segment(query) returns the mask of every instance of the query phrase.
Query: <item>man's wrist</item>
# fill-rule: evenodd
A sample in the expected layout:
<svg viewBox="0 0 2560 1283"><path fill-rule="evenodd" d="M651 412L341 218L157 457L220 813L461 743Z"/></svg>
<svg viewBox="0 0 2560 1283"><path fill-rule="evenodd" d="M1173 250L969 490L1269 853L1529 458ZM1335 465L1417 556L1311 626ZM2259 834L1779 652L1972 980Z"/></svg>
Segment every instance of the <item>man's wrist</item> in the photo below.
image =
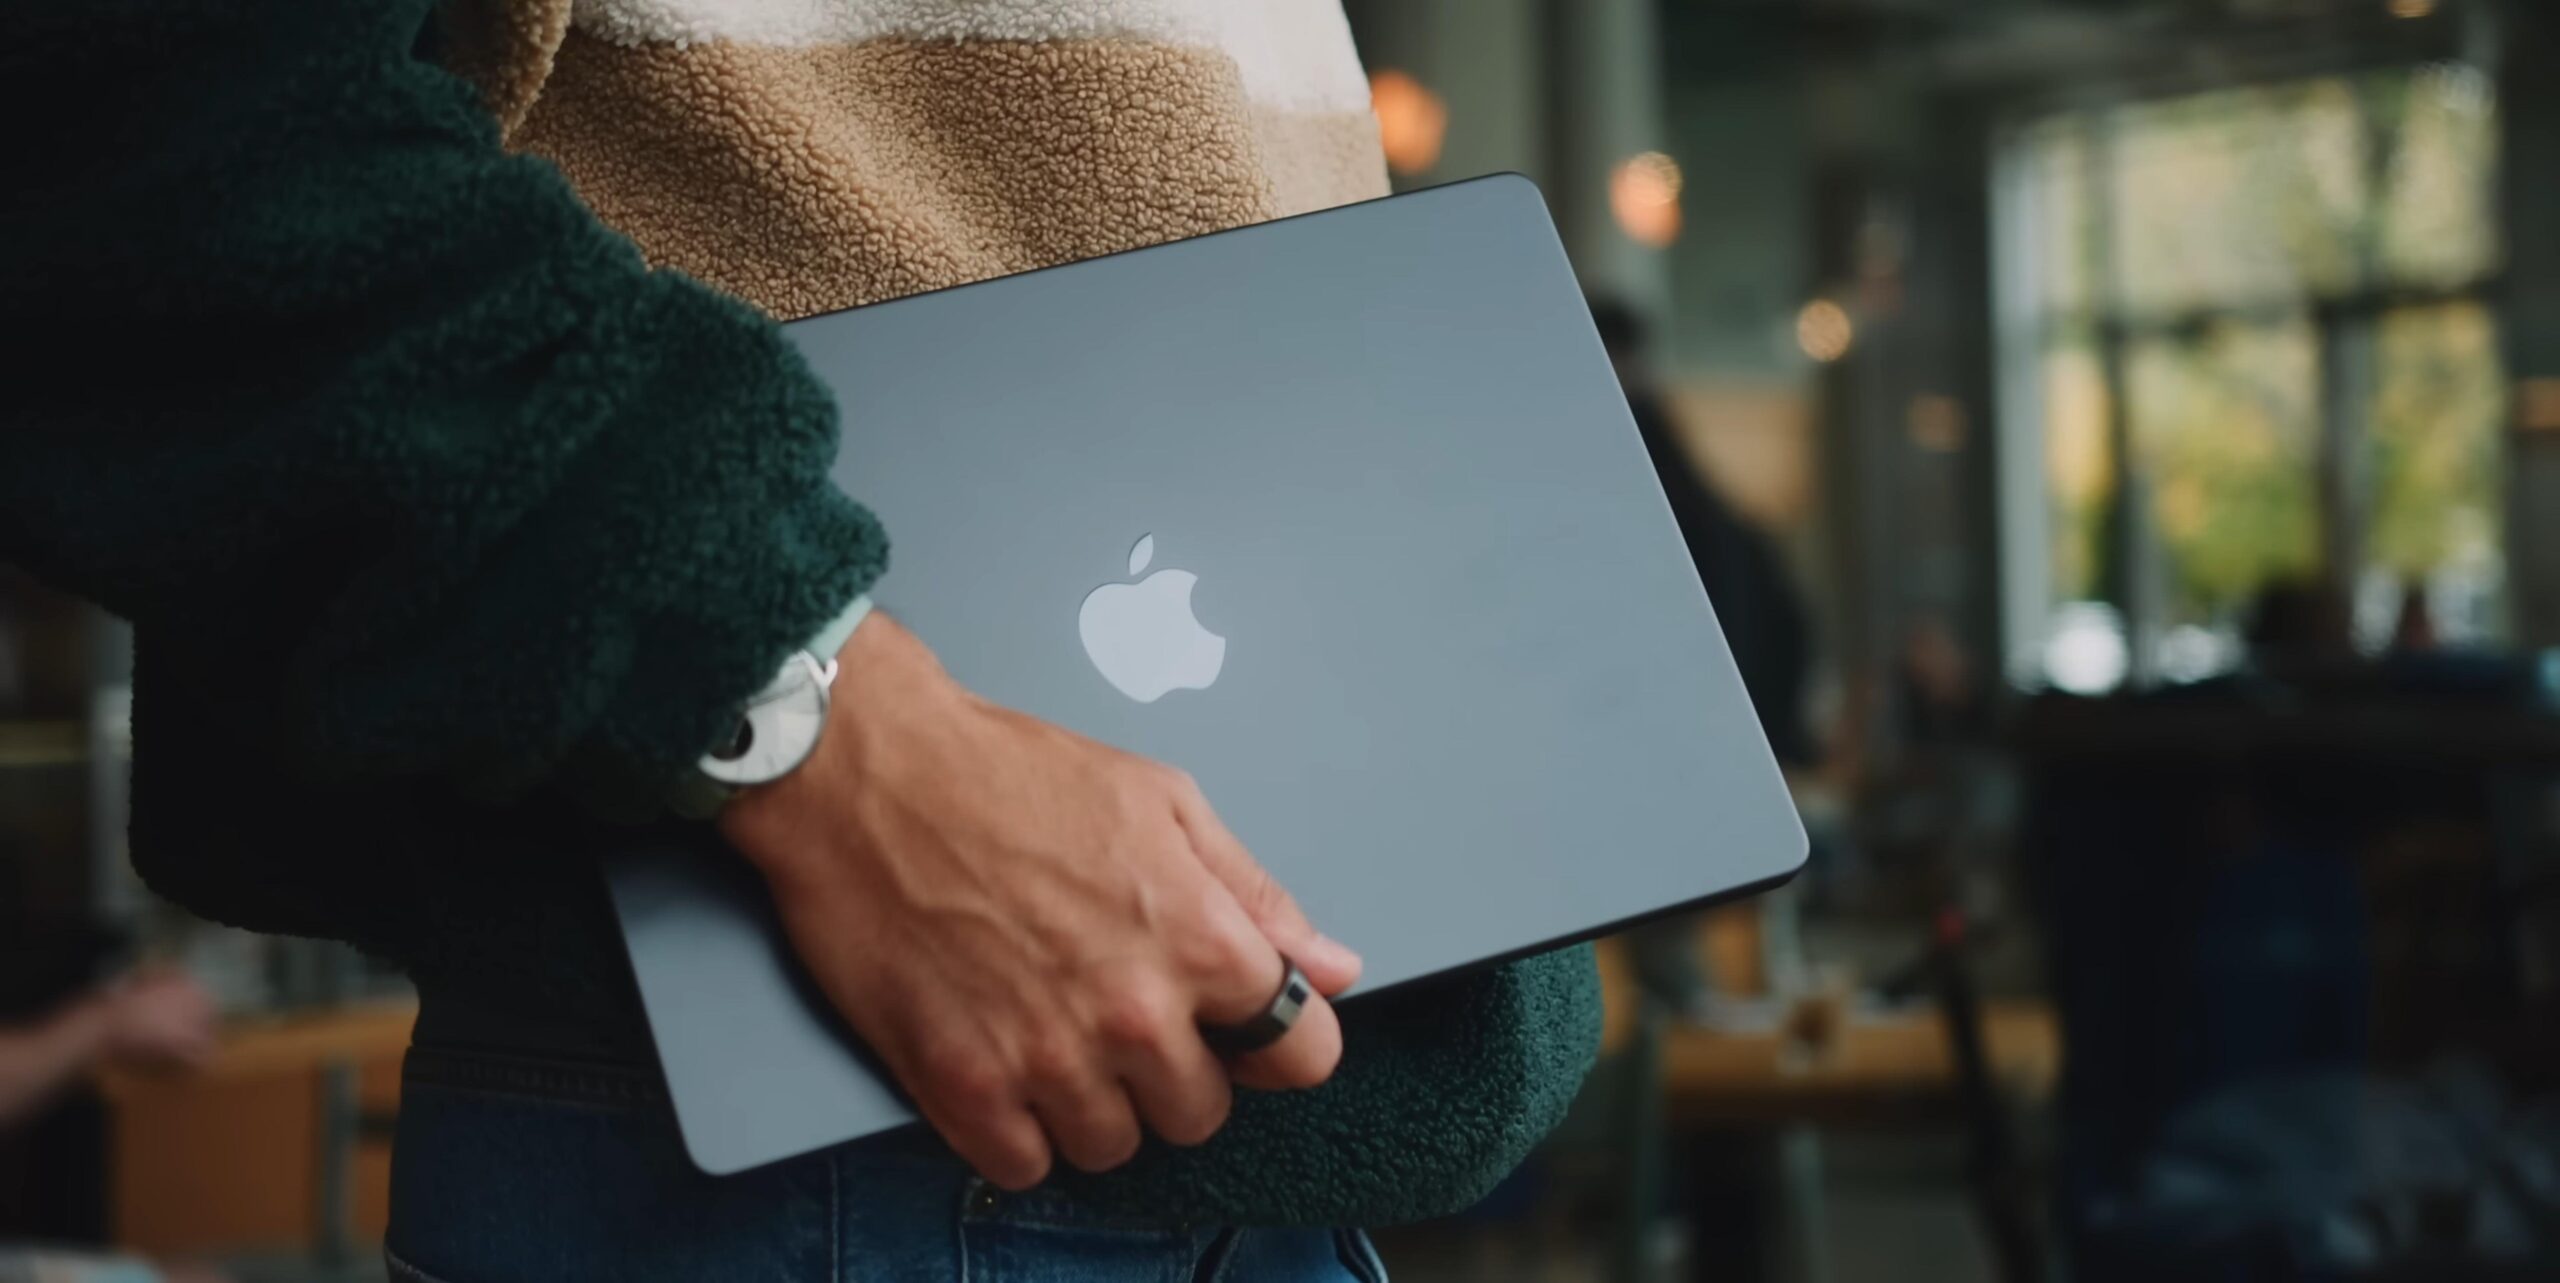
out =
<svg viewBox="0 0 2560 1283"><path fill-rule="evenodd" d="M740 772L714 769L714 758L707 756L694 770L688 771L666 798L669 809L684 819L715 819L743 789L771 784L806 765L829 719L823 715L828 700L824 687L833 683L837 656L874 611L869 594L861 594L813 636L806 646L785 663L807 664L820 689L816 693L820 714L813 722L799 724L809 736L797 762L770 778L739 778ZM771 707L740 711L740 727L734 739L741 751L759 737L754 719L771 713ZM765 729L767 739L775 728Z"/></svg>
<svg viewBox="0 0 2560 1283"><path fill-rule="evenodd" d="M833 806L827 798L854 784L883 753L892 751L916 723L948 721L965 693L941 668L929 649L887 611L880 611L861 627L837 655L841 671L827 729L809 763L770 783L741 790L718 818L725 837L769 878L789 876L826 845L800 839L805 821Z"/></svg>
<svg viewBox="0 0 2560 1283"><path fill-rule="evenodd" d="M587 745L565 760L554 781L563 795L593 817L615 823L642 824L670 817L700 821L718 817L739 789L704 772L698 758L680 763L646 762L597 745ZM824 666L845 649L853 635L864 625L874 612L868 594L857 596L844 610L810 636L805 649Z"/></svg>

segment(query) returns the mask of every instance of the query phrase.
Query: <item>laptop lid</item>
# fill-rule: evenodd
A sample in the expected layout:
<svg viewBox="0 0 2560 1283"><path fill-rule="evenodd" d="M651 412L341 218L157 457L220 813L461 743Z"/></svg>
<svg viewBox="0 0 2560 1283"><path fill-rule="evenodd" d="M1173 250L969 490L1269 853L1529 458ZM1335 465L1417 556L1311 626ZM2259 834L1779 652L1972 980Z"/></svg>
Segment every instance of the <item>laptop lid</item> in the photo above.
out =
<svg viewBox="0 0 2560 1283"><path fill-rule="evenodd" d="M873 593L979 694L1191 772L1229 825L1328 932L1363 955L1365 992L1591 937L1639 919L1772 885L1802 865L1806 839L1536 188L1506 174L819 317L785 328L844 409L838 481L878 512L894 539L892 571ZM706 1171L734 1172L913 1120L789 959L759 885L735 860L661 846L611 861L614 898L687 1147Z"/></svg>

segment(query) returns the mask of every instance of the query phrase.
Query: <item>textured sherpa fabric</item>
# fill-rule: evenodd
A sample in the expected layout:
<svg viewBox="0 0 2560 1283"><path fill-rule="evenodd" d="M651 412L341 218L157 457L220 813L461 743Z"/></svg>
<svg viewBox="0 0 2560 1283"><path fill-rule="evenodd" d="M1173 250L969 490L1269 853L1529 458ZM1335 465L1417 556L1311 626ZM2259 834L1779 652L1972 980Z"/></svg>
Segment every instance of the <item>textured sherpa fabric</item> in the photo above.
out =
<svg viewBox="0 0 2560 1283"><path fill-rule="evenodd" d="M1138 1216L1178 1208L1181 1220L1378 1225L1443 1215L1464 1208L1486 1194L1560 1119L1598 1050L1600 989L1588 946L1520 962L1468 979L1419 984L1344 1009L1346 1052L1334 1080L1308 1094L1241 1093L1229 1123L1207 1146L1186 1152L1154 1143L1129 1167L1097 1178L1067 1171L1058 1182L1100 1205Z"/></svg>
<svg viewBox="0 0 2560 1283"><path fill-rule="evenodd" d="M0 197L0 334L11 356L0 402L0 553L136 621L135 863L156 889L206 916L255 928L344 939L405 965L425 989L631 1036L637 1019L590 853L620 837L554 796L566 763L603 759L679 771L774 664L882 571L886 543L865 512L826 485L835 411L769 321L1376 195L1384 185L1347 35L1329 0L576 0L413 0L90 0L13 8L0 22L0 101L22 121ZM1315 1093L1246 1096L1218 1139L1098 1178L1061 1175L1088 1199L1175 1222L1379 1223L1463 1206L1508 1170L1566 1106L1595 1048L1598 1000L1586 950L1354 1004L1338 1078Z"/></svg>
<svg viewBox="0 0 2560 1283"><path fill-rule="evenodd" d="M0 307L12 357L0 404L0 552L134 620L145 648L271 652L237 680L137 692L145 721L187 710L288 756L264 783L412 779L508 798L543 780L572 752L601 747L669 772L698 756L787 653L880 573L886 542L868 515L827 483L836 430L832 400L758 310L674 273L651 271L629 242L601 225L547 163L501 151L494 123L466 83L415 56L427 4L103 0L16 8L0 24L0 79L50 126L16 140L0 224ZM64 113L34 95L72 85L97 93L93 109Z"/></svg>
<svg viewBox="0 0 2560 1283"><path fill-rule="evenodd" d="M556 162L594 209L652 257L789 318L1189 236L1383 194L1387 185L1363 77L1335 0L579 0L565 30L553 15L563 0L492 10L492 0L461 0L448 16L514 146Z"/></svg>

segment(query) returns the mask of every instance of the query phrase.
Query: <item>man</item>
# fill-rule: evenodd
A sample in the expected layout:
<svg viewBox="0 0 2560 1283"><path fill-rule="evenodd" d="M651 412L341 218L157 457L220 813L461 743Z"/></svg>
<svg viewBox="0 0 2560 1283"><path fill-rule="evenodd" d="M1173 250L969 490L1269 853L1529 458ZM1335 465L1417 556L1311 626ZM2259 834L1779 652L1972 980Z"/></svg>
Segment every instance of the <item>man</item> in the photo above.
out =
<svg viewBox="0 0 2560 1283"><path fill-rule="evenodd" d="M1229 1226L1348 1226L1451 1210L1490 1185L1557 1116L1594 1050L1597 999L1581 951L1366 1005L1346 1025L1320 1000L1273 1046L1222 1063L1197 1028L1255 1016L1292 960L1328 998L1354 983L1359 961L1308 923L1180 775L975 698L863 595L887 563L883 532L827 481L834 411L770 321L1215 229L1382 192L1374 129L1341 13L1323 0L848 0L832 5L580 0L105 0L0 19L0 88L37 130L0 205L0 303L21 367L0 420L0 553L136 622L135 861L163 893L220 920L347 939L404 963L423 996L398 1141L391 1251L404 1278L949 1276L1331 1278L1375 1271L1356 1233ZM713 1182L677 1152L595 880L603 810L655 822L715 809L718 829L771 886L798 956L933 1126ZM802 658L838 669L826 733L796 770L705 804L706 756L735 736L744 700Z"/></svg>

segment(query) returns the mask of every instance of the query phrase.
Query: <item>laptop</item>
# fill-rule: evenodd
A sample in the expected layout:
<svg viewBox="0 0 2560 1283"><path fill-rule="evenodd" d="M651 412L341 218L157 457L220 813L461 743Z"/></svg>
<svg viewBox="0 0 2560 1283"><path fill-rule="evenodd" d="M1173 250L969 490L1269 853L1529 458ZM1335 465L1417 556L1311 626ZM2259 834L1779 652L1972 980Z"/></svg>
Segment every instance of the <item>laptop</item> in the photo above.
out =
<svg viewBox="0 0 2560 1283"><path fill-rule="evenodd" d="M803 320L784 329L843 405L838 483L875 509L894 540L892 568L873 596L925 640L958 679L986 697L1191 772L1231 828L1327 932L1362 954L1368 994L1594 937L1643 919L1776 885L1802 866L1807 840L1537 189L1504 174ZM916 1117L794 964L756 878L716 850L654 844L607 862L613 898L686 1148L707 1173L731 1173L912 1122Z"/></svg>

